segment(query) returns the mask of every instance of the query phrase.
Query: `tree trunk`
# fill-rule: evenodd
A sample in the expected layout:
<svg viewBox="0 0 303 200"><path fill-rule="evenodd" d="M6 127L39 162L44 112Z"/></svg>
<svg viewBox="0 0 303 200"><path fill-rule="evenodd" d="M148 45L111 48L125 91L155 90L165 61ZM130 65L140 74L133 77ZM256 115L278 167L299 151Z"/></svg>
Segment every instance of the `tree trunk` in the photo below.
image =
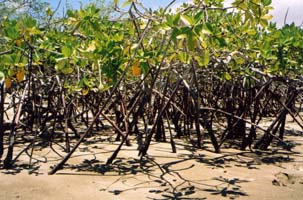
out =
<svg viewBox="0 0 303 200"><path fill-rule="evenodd" d="M4 83L2 80L0 83L0 160L1 160L3 153L3 144L4 130L5 132L4 125L4 104L5 100L4 89Z"/></svg>

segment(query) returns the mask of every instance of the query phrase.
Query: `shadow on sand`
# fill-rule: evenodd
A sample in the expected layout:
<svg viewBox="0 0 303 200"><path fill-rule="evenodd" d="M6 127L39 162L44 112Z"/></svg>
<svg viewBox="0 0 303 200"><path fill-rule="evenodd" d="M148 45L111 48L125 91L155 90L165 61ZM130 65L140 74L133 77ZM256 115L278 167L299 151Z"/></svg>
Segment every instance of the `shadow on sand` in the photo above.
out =
<svg viewBox="0 0 303 200"><path fill-rule="evenodd" d="M187 144L183 142L176 143L179 149L183 149L185 153L178 153L178 156L147 156L137 159L132 157L128 158L123 158L119 157L110 165L105 165L102 161L98 160L94 150L96 150L95 144L101 141L95 141L91 140L86 144L88 153L94 156L94 159L83 159L82 163L78 164L68 164L64 166L65 171L59 171L57 175L81 175L108 176L117 177L117 180L105 188L101 188L100 191L108 192L118 196L128 191L147 190L150 195L148 198L156 200L165 199L207 199L200 194L207 196L212 195L216 198L237 199L241 199L241 197L250 195L242 188L244 184L253 180L247 180L237 177L230 177L224 172L232 168L242 168L252 170L259 170L261 164L272 165L293 162L295 157L301 157L300 153L285 148L277 143L271 150L265 151L240 151L236 150L231 152L224 148L222 154L215 154L209 150L209 145L205 144L205 148L201 150L194 149L192 144ZM39 175L39 161L32 166L16 163L11 170L1 170L1 173L16 175L23 170L27 170L31 174ZM224 173L202 179L203 175L203 171L199 170L199 166L203 166L207 168L216 170L221 169ZM186 175L189 171L197 173L196 177L191 176L189 179ZM288 142L293 147L300 144ZM118 182L124 184L124 188L117 184ZM109 140L103 140L106 144ZM295 132L295 136L299 135Z"/></svg>
<svg viewBox="0 0 303 200"><path fill-rule="evenodd" d="M147 156L140 159L128 158L118 158L110 165L106 165L95 158L90 160L85 159L81 164L73 165L66 165L65 167L78 173L89 172L100 174L102 176L118 176L117 181L105 188L100 190L109 192L115 195L120 195L125 192L130 190L135 191L146 188L151 195L150 199L206 199L200 195L208 193L219 198L234 199L241 199L242 196L248 196L249 194L243 190L243 184L253 181L240 178L221 175L211 178L199 179L203 174L198 167L202 165L211 169L220 169L227 171L234 167L239 168L243 168L251 170L260 170L259 166L263 164L268 165L278 165L285 163L293 162L295 157L301 157L300 153L290 150L286 150L282 147L278 145L273 149L266 151L243 151L227 152L210 157L199 153L193 148L191 144L185 144L181 142L176 144L179 148L187 150L188 153L180 154L176 157L151 156ZM195 170L198 176L193 179L185 176L187 172ZM124 183L128 186L122 190L120 186L115 186L116 182ZM160 163L159 158L163 160Z"/></svg>

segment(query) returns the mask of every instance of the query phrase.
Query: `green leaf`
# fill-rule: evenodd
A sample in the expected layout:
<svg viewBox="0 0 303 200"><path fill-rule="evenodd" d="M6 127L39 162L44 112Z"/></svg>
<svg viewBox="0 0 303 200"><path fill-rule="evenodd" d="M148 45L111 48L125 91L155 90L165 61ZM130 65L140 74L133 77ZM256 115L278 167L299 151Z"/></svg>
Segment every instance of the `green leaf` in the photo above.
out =
<svg viewBox="0 0 303 200"><path fill-rule="evenodd" d="M68 59L65 57L61 58L59 58L55 60L56 62L55 67L56 71L60 72L60 71L68 65Z"/></svg>
<svg viewBox="0 0 303 200"><path fill-rule="evenodd" d="M261 0L250 0L255 4L259 4Z"/></svg>
<svg viewBox="0 0 303 200"><path fill-rule="evenodd" d="M12 27L10 26L4 29L4 36L5 36L12 39L16 39L20 36L19 35L18 31L16 27Z"/></svg>
<svg viewBox="0 0 303 200"><path fill-rule="evenodd" d="M1 56L1 62L5 65L12 66L19 62L21 58L21 54L19 53L15 54L13 54L5 55Z"/></svg>
<svg viewBox="0 0 303 200"><path fill-rule="evenodd" d="M74 69L73 71L73 68L69 67L64 67L66 68L61 69L61 72L66 75L66 74L70 74L73 73Z"/></svg>
<svg viewBox="0 0 303 200"><path fill-rule="evenodd" d="M169 26L172 26L173 24L173 17L169 14L167 14L166 17L166 21Z"/></svg>
<svg viewBox="0 0 303 200"><path fill-rule="evenodd" d="M27 17L25 18L21 21L20 22L24 27L28 28L32 28L36 26L37 25L37 21L34 19L30 17Z"/></svg>
<svg viewBox="0 0 303 200"><path fill-rule="evenodd" d="M218 36L216 39L218 42L221 48L222 47L226 47L227 45L227 43L225 39L221 37L219 38Z"/></svg>
<svg viewBox="0 0 303 200"><path fill-rule="evenodd" d="M5 78L5 74L1 71L0 72L0 80L4 79Z"/></svg>
<svg viewBox="0 0 303 200"><path fill-rule="evenodd" d="M177 27L175 27L172 32L171 37L174 42L176 40L178 35L179 35L180 31Z"/></svg>
<svg viewBox="0 0 303 200"><path fill-rule="evenodd" d="M224 78L228 81L232 79L232 76L227 72L224 73Z"/></svg>
<svg viewBox="0 0 303 200"><path fill-rule="evenodd" d="M39 35L43 33L38 29L36 28L38 27L33 27L31 28L30 28L26 31L28 31L30 35Z"/></svg>
<svg viewBox="0 0 303 200"><path fill-rule="evenodd" d="M202 55L203 61L203 62L205 66L209 64L210 60L210 54L209 50L204 50L203 57Z"/></svg>
<svg viewBox="0 0 303 200"><path fill-rule="evenodd" d="M273 0L263 0L263 4L264 6L268 6L271 5L272 1Z"/></svg>
<svg viewBox="0 0 303 200"><path fill-rule="evenodd" d="M67 16L70 17L74 17L75 15L75 14L72 10L68 9L66 12Z"/></svg>
<svg viewBox="0 0 303 200"><path fill-rule="evenodd" d="M268 21L265 19L260 19L260 23L263 28L264 26L264 28L268 26Z"/></svg>
<svg viewBox="0 0 303 200"><path fill-rule="evenodd" d="M121 6L123 8L128 6L133 2L130 0L126 0L128 1L123 2Z"/></svg>
<svg viewBox="0 0 303 200"><path fill-rule="evenodd" d="M209 34L213 34L213 29L211 24L209 23L205 23L207 24L204 24L201 32L204 34L211 35Z"/></svg>
<svg viewBox="0 0 303 200"><path fill-rule="evenodd" d="M255 35L257 33L256 30L250 29L248 29L244 32L247 33L249 35Z"/></svg>
<svg viewBox="0 0 303 200"><path fill-rule="evenodd" d="M173 25L177 26L179 24L180 18L180 14L179 13L177 14L173 17Z"/></svg>
<svg viewBox="0 0 303 200"><path fill-rule="evenodd" d="M147 62L143 61L145 62L140 62L140 66L144 74L146 74L147 73L149 68Z"/></svg>
<svg viewBox="0 0 303 200"><path fill-rule="evenodd" d="M204 50L204 51L201 56L196 56L194 57L196 61L197 61L200 66L207 66L209 64L210 60L210 54L209 50Z"/></svg>
<svg viewBox="0 0 303 200"><path fill-rule="evenodd" d="M187 34L181 34L177 36L176 39L183 39L187 38Z"/></svg>
<svg viewBox="0 0 303 200"><path fill-rule="evenodd" d="M189 61L189 57L188 54L184 52L180 52L179 54L178 52L178 59L183 63L187 63L188 65Z"/></svg>
<svg viewBox="0 0 303 200"><path fill-rule="evenodd" d="M186 15L181 15L181 21L187 26L192 26L194 24L194 20L188 16Z"/></svg>
<svg viewBox="0 0 303 200"><path fill-rule="evenodd" d="M69 46L63 46L61 49L62 53L64 56L65 57L70 57L72 54L72 48Z"/></svg>
<svg viewBox="0 0 303 200"><path fill-rule="evenodd" d="M89 78L88 80L85 76L82 80L85 86L90 87L91 87L91 82L90 84Z"/></svg>
<svg viewBox="0 0 303 200"><path fill-rule="evenodd" d="M195 24L199 23L202 19L204 15L204 10L203 10L199 12L194 16L195 22Z"/></svg>
<svg viewBox="0 0 303 200"><path fill-rule="evenodd" d="M241 58L243 57L238 56L234 56L234 58L233 58L236 63L236 64L241 65L245 63L245 59Z"/></svg>
<svg viewBox="0 0 303 200"><path fill-rule="evenodd" d="M187 35L187 41L188 49L190 50L194 50L196 45L196 39L193 33L191 32L190 31Z"/></svg>

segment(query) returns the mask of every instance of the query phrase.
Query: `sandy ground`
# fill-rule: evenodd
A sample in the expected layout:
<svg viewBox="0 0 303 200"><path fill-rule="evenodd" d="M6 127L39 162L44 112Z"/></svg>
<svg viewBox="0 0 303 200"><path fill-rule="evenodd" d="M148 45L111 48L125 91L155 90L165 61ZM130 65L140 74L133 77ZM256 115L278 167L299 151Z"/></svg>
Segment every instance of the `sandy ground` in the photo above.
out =
<svg viewBox="0 0 303 200"><path fill-rule="evenodd" d="M64 168L54 175L48 175L50 168L59 162L62 158L48 147L43 148L37 145L34 150L33 159L33 167L28 169L29 157L25 152L18 159L16 168L9 170L0 170L0 199L6 200L15 199L33 200L38 199L82 199L204 199L248 199L252 200L279 199L303 199L303 142L302 131L289 121L287 127L287 136L286 140L294 146L291 151L283 150L282 146L272 147L270 151L262 152L239 151L234 149L223 148L220 154L213 153L210 144L204 144L205 148L200 150L194 149L187 141L176 140L177 146L177 153L172 153L170 143L157 143L153 142L148 152L149 156L141 160L138 156L136 141L132 141L132 146L128 147L124 146L118 157L110 167L103 165L119 143L101 133L87 139L75 153ZM57 144L52 145L62 155L66 155ZM15 152L18 153L24 146L18 144Z"/></svg>

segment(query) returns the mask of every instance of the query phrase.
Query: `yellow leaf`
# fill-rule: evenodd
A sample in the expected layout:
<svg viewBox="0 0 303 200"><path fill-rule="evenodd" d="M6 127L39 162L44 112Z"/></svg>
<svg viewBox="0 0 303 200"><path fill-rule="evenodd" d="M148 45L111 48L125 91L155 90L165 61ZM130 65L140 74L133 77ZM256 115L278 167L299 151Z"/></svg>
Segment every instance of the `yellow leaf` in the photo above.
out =
<svg viewBox="0 0 303 200"><path fill-rule="evenodd" d="M225 75L225 79L228 81L232 79L232 76L227 72L225 72L224 75Z"/></svg>
<svg viewBox="0 0 303 200"><path fill-rule="evenodd" d="M263 16L260 18L266 20L270 20L274 17L272 15L268 14Z"/></svg>
<svg viewBox="0 0 303 200"><path fill-rule="evenodd" d="M189 16L185 15L181 15L181 21L187 26L189 26L193 24L193 21Z"/></svg>
<svg viewBox="0 0 303 200"><path fill-rule="evenodd" d="M101 92L105 87L104 84L100 83L98 87L98 88Z"/></svg>
<svg viewBox="0 0 303 200"><path fill-rule="evenodd" d="M82 95L86 96L89 92L89 89L82 89Z"/></svg>
<svg viewBox="0 0 303 200"><path fill-rule="evenodd" d="M68 25L72 25L78 22L78 20L77 19L73 17L69 17L68 20Z"/></svg>
<svg viewBox="0 0 303 200"><path fill-rule="evenodd" d="M140 62L139 61L135 61L133 64L132 69L132 74L135 76L137 76L141 74Z"/></svg>
<svg viewBox="0 0 303 200"><path fill-rule="evenodd" d="M25 73L23 69L22 71L18 71L16 75L16 78L18 82L20 82L24 80Z"/></svg>
<svg viewBox="0 0 303 200"><path fill-rule="evenodd" d="M17 47L21 47L21 39L20 41L19 39L15 41L15 43Z"/></svg>
<svg viewBox="0 0 303 200"><path fill-rule="evenodd" d="M12 83L10 78L6 78L5 81L5 86L8 90L12 85Z"/></svg>
<svg viewBox="0 0 303 200"><path fill-rule="evenodd" d="M119 0L114 0L114 4L117 5L119 4Z"/></svg>
<svg viewBox="0 0 303 200"><path fill-rule="evenodd" d="M123 51L123 55L129 55L130 53L131 46L128 46L124 48Z"/></svg>
<svg viewBox="0 0 303 200"><path fill-rule="evenodd" d="M261 18L260 23L262 27L267 27L268 25L268 21L264 19Z"/></svg>
<svg viewBox="0 0 303 200"><path fill-rule="evenodd" d="M94 41L92 41L87 49L87 51L91 52L95 50L96 48L96 42Z"/></svg>
<svg viewBox="0 0 303 200"><path fill-rule="evenodd" d="M45 9L47 16L49 16L53 15L53 12L50 7L48 7Z"/></svg>

